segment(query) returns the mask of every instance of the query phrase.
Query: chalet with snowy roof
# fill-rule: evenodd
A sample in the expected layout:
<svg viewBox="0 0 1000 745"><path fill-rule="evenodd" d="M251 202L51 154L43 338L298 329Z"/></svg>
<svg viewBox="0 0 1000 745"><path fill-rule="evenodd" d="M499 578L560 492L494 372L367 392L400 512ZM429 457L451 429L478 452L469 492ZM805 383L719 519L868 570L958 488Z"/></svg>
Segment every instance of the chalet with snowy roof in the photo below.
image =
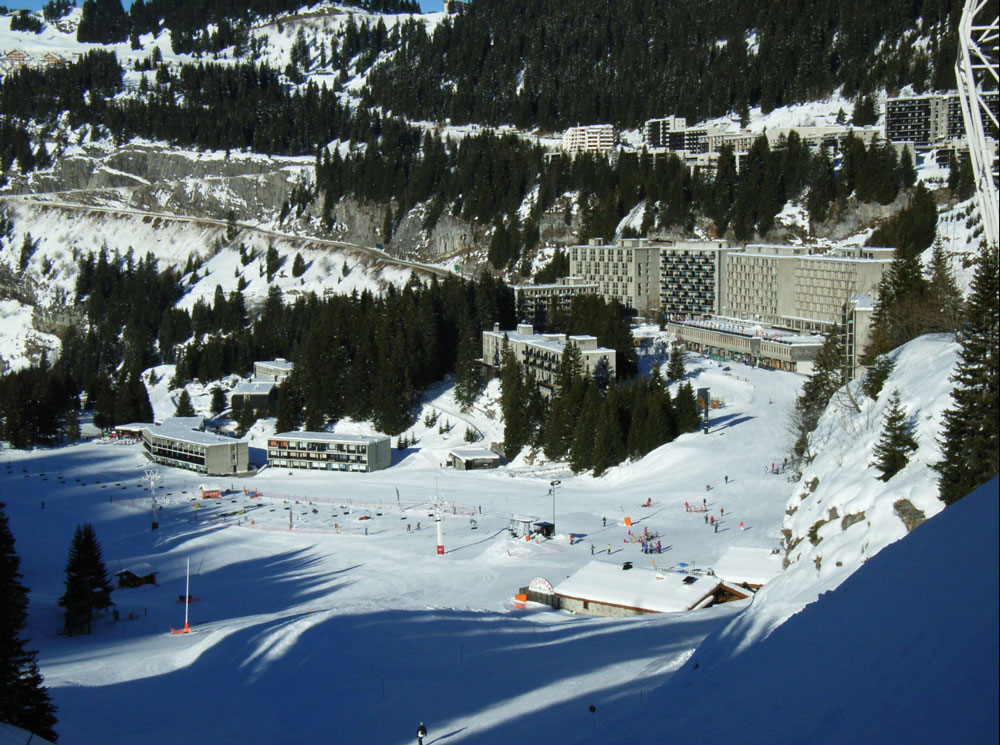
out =
<svg viewBox="0 0 1000 745"><path fill-rule="evenodd" d="M609 617L620 617L701 609L720 603L747 599L751 594L749 590L726 582L715 575L668 569L653 569L633 567L631 562L616 564L594 560L566 579L554 586L560 609L582 614Z"/></svg>
<svg viewBox="0 0 1000 745"><path fill-rule="evenodd" d="M746 589L756 590L782 573L782 555L775 549L754 547L730 546L714 566L712 571L719 579Z"/></svg>
<svg viewBox="0 0 1000 745"><path fill-rule="evenodd" d="M14 66L22 66L27 64L30 59L29 55L20 49L12 49L7 52L4 57L5 61Z"/></svg>
<svg viewBox="0 0 1000 745"><path fill-rule="evenodd" d="M118 589L139 587L147 584L152 585L156 585L156 576L157 572L148 563L137 563L115 573L117 580L117 585Z"/></svg>
<svg viewBox="0 0 1000 745"><path fill-rule="evenodd" d="M457 470L461 471L483 469L498 468L500 464L500 456L488 449L482 448L463 448L451 450L449 454L449 464Z"/></svg>
<svg viewBox="0 0 1000 745"><path fill-rule="evenodd" d="M391 465L391 445L389 436L379 435L366 436L325 432L294 431L275 434L268 439L268 463L274 466L315 470L369 472L385 469Z"/></svg>

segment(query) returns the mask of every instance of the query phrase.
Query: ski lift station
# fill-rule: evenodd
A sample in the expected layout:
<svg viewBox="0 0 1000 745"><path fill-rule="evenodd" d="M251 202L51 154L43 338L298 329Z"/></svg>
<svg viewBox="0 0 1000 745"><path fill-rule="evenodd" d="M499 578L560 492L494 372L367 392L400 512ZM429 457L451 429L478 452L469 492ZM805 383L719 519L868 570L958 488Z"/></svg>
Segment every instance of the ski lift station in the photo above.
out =
<svg viewBox="0 0 1000 745"><path fill-rule="evenodd" d="M513 515L510 520L509 529L510 535L515 538L530 538L536 535L548 538L552 537L554 533L554 526L551 522L541 521L536 517L520 515Z"/></svg>

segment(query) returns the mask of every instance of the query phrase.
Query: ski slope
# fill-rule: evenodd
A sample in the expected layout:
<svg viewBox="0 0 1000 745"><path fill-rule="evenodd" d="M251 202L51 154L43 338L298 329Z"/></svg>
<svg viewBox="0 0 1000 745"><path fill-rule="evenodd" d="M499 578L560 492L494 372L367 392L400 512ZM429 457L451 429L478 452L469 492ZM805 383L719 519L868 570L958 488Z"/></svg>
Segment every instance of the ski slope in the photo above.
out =
<svg viewBox="0 0 1000 745"><path fill-rule="evenodd" d="M632 742L638 728L656 741L703 742L702 732L728 742L859 742L860 720L831 700L831 690L849 689L879 666L862 712L935 711L911 664L895 679L891 660L873 661L877 648L840 641L872 626L928 646L920 659L950 666L961 642L923 637L926 607L936 608L937 584L929 583L909 614L896 617L867 598L835 605L844 617L822 615L831 597L878 561L879 543L864 560L821 574L800 560L753 599L698 611L616 619L582 617L538 607L514 611L511 596L537 576L556 584L590 561L634 562L637 572L686 564L709 570L729 546L777 548L790 499L802 502L787 474L776 474L790 437L784 427L802 379L794 375L688 357L689 378L727 403L714 414L709 434L693 433L598 478L519 463L493 471L457 472L441 466L449 448L463 446L461 424L447 434L416 426L417 445L394 455L392 468L371 474L292 472L268 468L253 479L214 479L161 467L159 530L152 531L144 460L137 445L85 444L31 452L3 451L0 482L31 602L27 635L58 708L60 743L288 742L407 743L421 720L430 728L427 742L470 743ZM110 572L144 562L158 572L159 586L114 591L121 621L97 623L91 636L68 638L59 635L63 570L73 529L81 521L93 522ZM912 386L907 401L937 401L948 380L919 379L920 358L947 367L954 359L954 344L928 336L905 348L887 388ZM828 482L816 498L837 491L834 458L855 484L870 458L868 438L861 437L813 463ZM995 719L995 635L970 649L988 662L991 648L993 692L961 705L950 696L942 703L968 713L972 736ZM506 530L512 512L551 519L553 478L557 478L555 540L536 542L512 539ZM811 732L793 728L777 739L765 711L783 717L795 710L826 712ZM661 534L664 553L650 557L627 540L624 518ZM869 539L897 541L891 514L873 509ZM925 442L905 476L908 484L926 476L936 445ZM437 494L444 502L444 556L438 556L429 500ZM191 560L191 635L170 635L184 620L185 562ZM884 485L870 469L864 492L874 501L894 499L893 484ZM683 504L703 501L722 523L717 534ZM953 598L981 593L959 583L948 591L948 613L967 609ZM988 594L994 617L983 616L981 600L966 605L987 628L996 628L996 596ZM748 683L775 663L796 685L782 688L782 676L770 673L766 687ZM210 503L196 495L200 485L234 492ZM783 646L777 639L800 616L811 620ZM982 570L976 562L969 577L958 571L950 581L981 584ZM447 410L449 390L430 395L426 406ZM941 548L957 566L967 562L961 545ZM816 702L802 679L814 678L826 698ZM827 538L844 549L853 532ZM878 428L881 402L865 413ZM904 708L889 705L915 691ZM878 576L879 588L900 581ZM979 520L995 535L995 520ZM474 409L472 422L490 419ZM904 552L910 536L892 546Z"/></svg>

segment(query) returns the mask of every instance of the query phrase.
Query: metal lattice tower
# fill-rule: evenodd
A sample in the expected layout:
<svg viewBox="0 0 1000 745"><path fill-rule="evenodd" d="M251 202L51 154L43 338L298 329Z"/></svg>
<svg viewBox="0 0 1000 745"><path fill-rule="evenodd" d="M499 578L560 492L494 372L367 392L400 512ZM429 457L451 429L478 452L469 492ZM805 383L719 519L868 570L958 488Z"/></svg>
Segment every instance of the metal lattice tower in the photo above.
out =
<svg viewBox="0 0 1000 745"><path fill-rule="evenodd" d="M998 213L997 174L992 154L987 144L983 120L992 122L994 128L998 127L997 113L984 100L983 91L998 91L998 20L996 0L966 0L959 28L960 45L956 71L956 76L974 176L987 244L997 244L1000 237L1000 217Z"/></svg>

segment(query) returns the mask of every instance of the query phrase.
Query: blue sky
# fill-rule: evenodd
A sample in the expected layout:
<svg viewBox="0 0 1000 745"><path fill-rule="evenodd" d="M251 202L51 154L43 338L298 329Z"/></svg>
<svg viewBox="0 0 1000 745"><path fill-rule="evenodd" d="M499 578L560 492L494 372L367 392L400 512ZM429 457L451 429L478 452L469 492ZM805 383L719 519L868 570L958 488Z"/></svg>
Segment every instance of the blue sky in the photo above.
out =
<svg viewBox="0 0 1000 745"><path fill-rule="evenodd" d="M5 5L11 9L27 8L33 10L39 10L48 0L0 0L0 5ZM438 12L442 10L443 0L419 0L421 8L425 12ZM131 0L123 0L123 6L131 6ZM82 5L83 0L77 0L77 5Z"/></svg>

